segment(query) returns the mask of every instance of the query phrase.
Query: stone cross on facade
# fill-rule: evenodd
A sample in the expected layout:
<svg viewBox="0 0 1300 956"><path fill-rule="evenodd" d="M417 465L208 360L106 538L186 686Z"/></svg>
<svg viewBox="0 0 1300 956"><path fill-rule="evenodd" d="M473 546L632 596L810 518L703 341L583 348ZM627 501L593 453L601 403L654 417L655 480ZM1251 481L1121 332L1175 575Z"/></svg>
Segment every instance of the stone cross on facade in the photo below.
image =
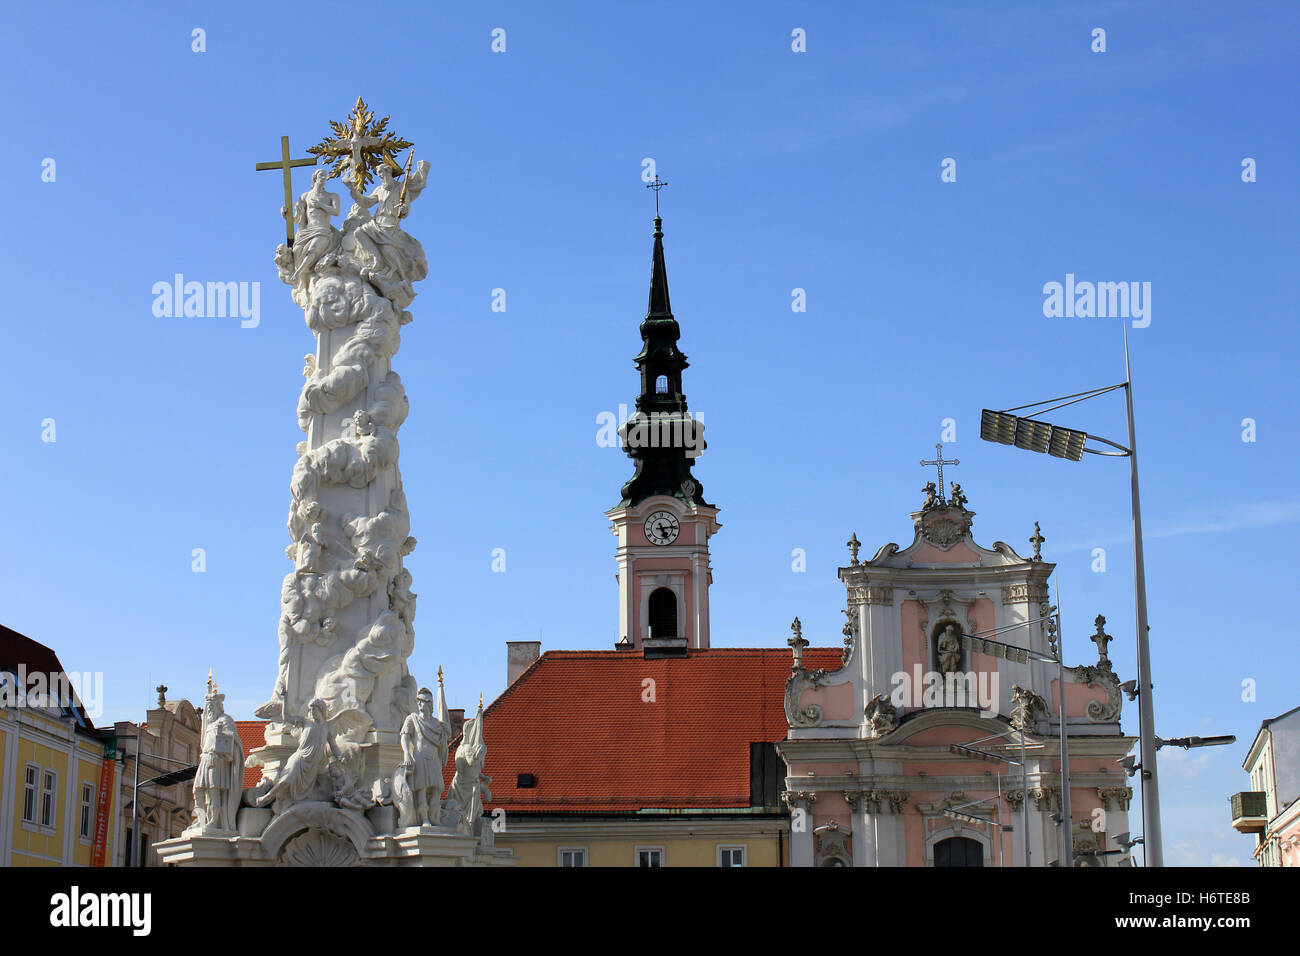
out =
<svg viewBox="0 0 1300 956"><path fill-rule="evenodd" d="M942 503L946 502L946 498L944 486L943 467L946 464L955 466L960 464L959 460L955 459L951 460L944 460L942 454L942 443L936 443L936 460L929 461L925 460L920 461L921 466L925 467L930 466L937 466L938 494L938 500Z"/></svg>
<svg viewBox="0 0 1300 956"><path fill-rule="evenodd" d="M1096 632L1090 639L1099 647L1099 662L1108 661L1107 647L1109 642L1114 639L1103 630L1107 619L1102 615L1098 615L1095 620Z"/></svg>
<svg viewBox="0 0 1300 956"><path fill-rule="evenodd" d="M161 707L165 705L166 701L166 693L169 688L164 684L160 684L156 689L158 696L158 706Z"/></svg>

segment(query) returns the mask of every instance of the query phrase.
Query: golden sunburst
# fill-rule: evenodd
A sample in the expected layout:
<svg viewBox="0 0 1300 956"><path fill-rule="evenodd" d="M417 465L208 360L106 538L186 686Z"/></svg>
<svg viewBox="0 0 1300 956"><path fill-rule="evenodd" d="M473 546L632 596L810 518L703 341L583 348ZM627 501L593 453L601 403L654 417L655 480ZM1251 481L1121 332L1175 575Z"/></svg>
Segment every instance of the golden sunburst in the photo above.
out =
<svg viewBox="0 0 1300 956"><path fill-rule="evenodd" d="M385 164L391 169L395 179L402 175L403 169L392 154L414 145L386 131L390 116L374 122L374 115L359 95L346 123L329 121L336 137L323 139L319 144L306 150L331 166L330 179L351 171L353 184L362 192L371 184L373 171Z"/></svg>

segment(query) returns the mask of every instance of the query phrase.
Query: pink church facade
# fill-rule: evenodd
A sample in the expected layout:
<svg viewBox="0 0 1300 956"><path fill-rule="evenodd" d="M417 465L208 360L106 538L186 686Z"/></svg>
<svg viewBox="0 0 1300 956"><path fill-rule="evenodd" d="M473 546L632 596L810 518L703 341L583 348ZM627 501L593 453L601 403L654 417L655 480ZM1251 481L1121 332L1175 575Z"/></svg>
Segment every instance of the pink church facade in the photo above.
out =
<svg viewBox="0 0 1300 956"><path fill-rule="evenodd" d="M1103 618L1098 618L1094 664L1064 668L1070 820L1063 819L1057 626L1047 598L1053 566L1038 554L1043 537L1034 534L1035 555L1025 559L1000 540L989 550L975 543L960 486L953 486L952 502L932 493L922 510L913 514L914 540L906 549L887 543L868 561L859 561L856 537L850 542L851 563L838 571L847 593L844 656L840 669L807 671L801 662L802 634L791 640L796 660L785 692L789 738L778 748L787 765L785 800L792 815L792 865L913 866L1025 866L1060 865L1065 848L1061 826L1068 827L1072 866L1127 866L1128 813L1132 792L1119 761L1136 742L1119 728L1122 694L1107 654ZM1071 641L1076 655L1083 639Z"/></svg>

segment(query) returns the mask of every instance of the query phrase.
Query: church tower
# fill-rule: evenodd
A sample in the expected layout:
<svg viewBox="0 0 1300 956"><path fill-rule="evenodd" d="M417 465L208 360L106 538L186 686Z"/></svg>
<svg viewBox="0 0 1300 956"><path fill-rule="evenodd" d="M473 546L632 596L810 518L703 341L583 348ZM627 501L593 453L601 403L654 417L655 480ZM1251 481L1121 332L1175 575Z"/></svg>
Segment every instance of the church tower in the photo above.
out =
<svg viewBox="0 0 1300 956"><path fill-rule="evenodd" d="M618 541L617 552L620 604L619 649L642 650L650 656L684 655L689 650L709 648L709 587L711 580L708 540L718 529L717 509L704 499L702 487L691 473L692 463L704 451L703 424L691 417L682 388L682 374L689 364L677 345L681 330L672 313L667 282L661 217L656 216L648 310L640 329L643 346L635 358L641 385L634 412L618 430L622 446L634 463L634 475L622 486L620 504L606 513Z"/></svg>

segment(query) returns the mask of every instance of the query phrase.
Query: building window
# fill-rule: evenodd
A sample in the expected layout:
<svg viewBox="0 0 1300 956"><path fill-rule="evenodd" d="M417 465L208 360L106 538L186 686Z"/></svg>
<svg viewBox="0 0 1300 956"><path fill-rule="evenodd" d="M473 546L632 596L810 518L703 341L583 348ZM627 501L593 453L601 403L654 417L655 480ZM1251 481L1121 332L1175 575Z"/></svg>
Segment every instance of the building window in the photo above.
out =
<svg viewBox="0 0 1300 956"><path fill-rule="evenodd" d="M717 848L718 852L718 866L725 867L743 867L746 865L745 858L745 846L720 846Z"/></svg>
<svg viewBox="0 0 1300 956"><path fill-rule="evenodd" d="M79 823L79 836L83 839L91 839L93 826L93 811L95 792L95 786L89 783L82 783Z"/></svg>
<svg viewBox="0 0 1300 956"><path fill-rule="evenodd" d="M678 636L677 621L677 596L671 589L661 587L652 592L649 598L649 612L650 634L651 638L674 638Z"/></svg>
<svg viewBox="0 0 1300 956"><path fill-rule="evenodd" d="M35 765L27 764L25 774L22 821L26 823L36 823L37 789L39 774L39 768Z"/></svg>
<svg viewBox="0 0 1300 956"><path fill-rule="evenodd" d="M664 867L664 847L636 847L636 858L638 867Z"/></svg>
<svg viewBox="0 0 1300 956"><path fill-rule="evenodd" d="M668 392L668 380L666 375L661 375L657 377L655 384L655 393L661 395L666 395Z"/></svg>
<svg viewBox="0 0 1300 956"><path fill-rule="evenodd" d="M587 851L585 847L562 847L558 849L559 861L559 866L564 867L587 867Z"/></svg>
<svg viewBox="0 0 1300 956"><path fill-rule="evenodd" d="M934 846L934 867L983 867L983 846L977 841L961 837L953 837L941 841Z"/></svg>
<svg viewBox="0 0 1300 956"><path fill-rule="evenodd" d="M43 774L41 800L40 826L44 828L53 828L55 819L57 775L54 771L46 769Z"/></svg>

